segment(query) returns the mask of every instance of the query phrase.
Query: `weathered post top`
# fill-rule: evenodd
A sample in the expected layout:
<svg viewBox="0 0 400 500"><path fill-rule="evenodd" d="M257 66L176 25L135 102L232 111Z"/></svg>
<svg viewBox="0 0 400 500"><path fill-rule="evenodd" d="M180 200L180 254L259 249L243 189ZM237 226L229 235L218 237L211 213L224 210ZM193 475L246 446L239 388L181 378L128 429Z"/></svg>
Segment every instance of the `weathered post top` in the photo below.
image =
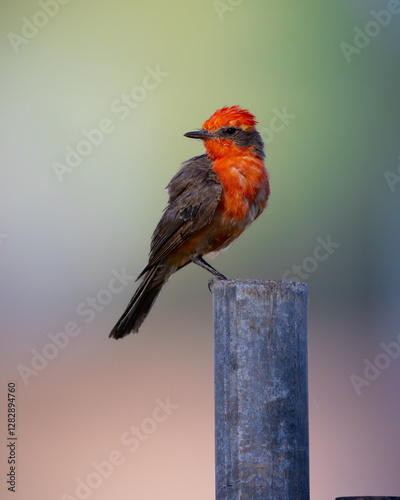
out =
<svg viewBox="0 0 400 500"><path fill-rule="evenodd" d="M258 500L262 499L285 500L309 500L308 388L307 383L307 307L308 297L307 284L294 282L245 280L213 280L212 285L214 312L215 352L216 500Z"/></svg>

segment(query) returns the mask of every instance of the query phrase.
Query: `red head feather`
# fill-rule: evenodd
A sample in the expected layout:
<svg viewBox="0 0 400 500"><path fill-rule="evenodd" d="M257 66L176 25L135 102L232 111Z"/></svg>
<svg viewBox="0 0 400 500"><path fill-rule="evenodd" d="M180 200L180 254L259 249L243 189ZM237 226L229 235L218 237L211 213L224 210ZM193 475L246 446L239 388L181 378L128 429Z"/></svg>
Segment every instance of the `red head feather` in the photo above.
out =
<svg viewBox="0 0 400 500"><path fill-rule="evenodd" d="M254 116L247 110L243 109L236 105L231 107L224 107L218 110L204 123L202 128L211 132L213 132L222 127L228 127L230 126L245 129L253 129L257 123Z"/></svg>

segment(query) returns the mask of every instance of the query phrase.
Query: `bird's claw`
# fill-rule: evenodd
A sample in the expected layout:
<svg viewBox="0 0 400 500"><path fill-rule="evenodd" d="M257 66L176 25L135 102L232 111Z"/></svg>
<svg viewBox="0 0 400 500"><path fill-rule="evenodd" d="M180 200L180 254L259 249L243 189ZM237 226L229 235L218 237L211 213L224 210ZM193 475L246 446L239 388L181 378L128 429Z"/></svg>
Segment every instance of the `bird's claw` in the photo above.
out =
<svg viewBox="0 0 400 500"><path fill-rule="evenodd" d="M210 278L208 281L208 287L210 292L213 293L212 288L213 285L215 280L219 280L224 281L229 279L222 275L220 275L216 278Z"/></svg>

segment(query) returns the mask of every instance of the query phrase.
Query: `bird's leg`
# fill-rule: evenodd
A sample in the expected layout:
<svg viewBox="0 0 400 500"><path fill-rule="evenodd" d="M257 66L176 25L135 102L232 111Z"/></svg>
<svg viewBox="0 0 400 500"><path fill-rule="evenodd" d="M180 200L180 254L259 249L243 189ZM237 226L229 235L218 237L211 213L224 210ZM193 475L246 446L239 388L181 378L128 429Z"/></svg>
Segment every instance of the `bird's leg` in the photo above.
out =
<svg viewBox="0 0 400 500"><path fill-rule="evenodd" d="M206 262L204 260L201 256L194 256L196 257L191 257L190 261L196 264L205 269L217 277L218 279L223 280L227 280L227 278L219 272Z"/></svg>

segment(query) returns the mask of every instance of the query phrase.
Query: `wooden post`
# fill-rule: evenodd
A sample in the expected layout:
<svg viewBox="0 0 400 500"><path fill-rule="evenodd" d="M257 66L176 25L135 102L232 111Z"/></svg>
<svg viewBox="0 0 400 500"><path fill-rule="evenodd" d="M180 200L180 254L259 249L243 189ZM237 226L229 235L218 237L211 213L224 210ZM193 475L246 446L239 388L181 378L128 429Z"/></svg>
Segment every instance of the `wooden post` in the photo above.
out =
<svg viewBox="0 0 400 500"><path fill-rule="evenodd" d="M306 284L293 282L242 280L212 280L214 312L215 352L216 500L309 500L308 388L307 383L307 309L308 293Z"/></svg>

